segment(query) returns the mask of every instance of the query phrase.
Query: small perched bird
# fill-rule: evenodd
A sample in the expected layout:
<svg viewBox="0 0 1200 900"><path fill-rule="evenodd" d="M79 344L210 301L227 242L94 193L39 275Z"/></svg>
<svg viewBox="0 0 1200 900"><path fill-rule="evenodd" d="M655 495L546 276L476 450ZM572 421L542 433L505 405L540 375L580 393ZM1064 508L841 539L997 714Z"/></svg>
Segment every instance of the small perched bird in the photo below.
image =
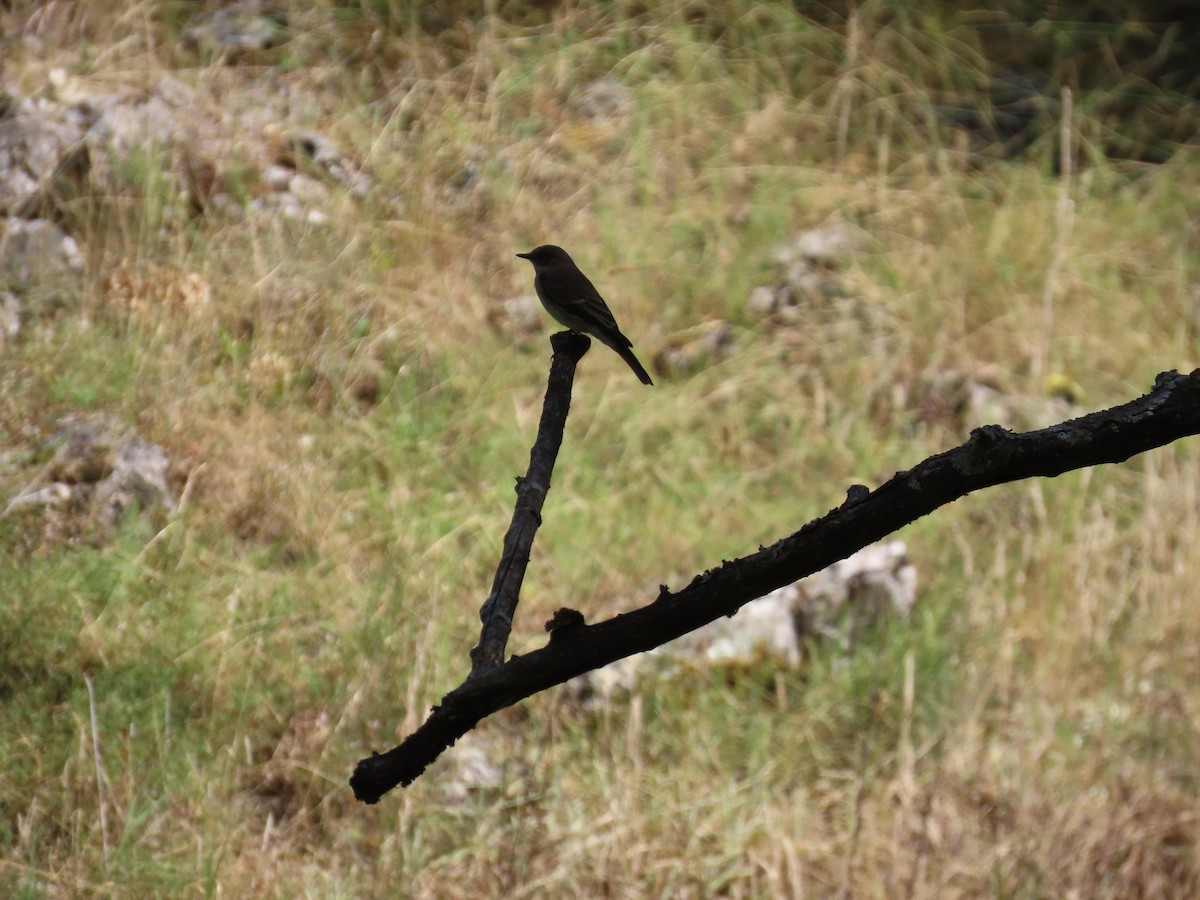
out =
<svg viewBox="0 0 1200 900"><path fill-rule="evenodd" d="M581 272L567 253L558 246L542 245L527 253L516 254L531 262L535 271L535 290L542 304L553 318L570 330L591 335L616 352L631 368L643 384L650 385L654 382L631 350L632 343L620 330L606 303L587 277Z"/></svg>

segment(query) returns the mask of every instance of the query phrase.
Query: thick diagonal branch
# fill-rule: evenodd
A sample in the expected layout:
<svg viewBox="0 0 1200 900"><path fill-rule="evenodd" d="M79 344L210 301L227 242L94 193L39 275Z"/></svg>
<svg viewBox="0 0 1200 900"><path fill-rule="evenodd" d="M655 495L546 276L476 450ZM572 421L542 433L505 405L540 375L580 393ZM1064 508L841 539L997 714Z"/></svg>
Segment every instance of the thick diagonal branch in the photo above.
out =
<svg viewBox="0 0 1200 900"><path fill-rule="evenodd" d="M1135 455L1200 432L1200 372L1184 376L1173 372L1160 374L1151 393L1123 405L1037 431L1015 434L995 425L976 429L965 443L898 474L873 492L855 485L842 505L769 547L696 576L687 587L673 594L664 586L652 604L595 624L554 629L548 645L467 682L444 697L423 725L394 749L359 761L350 783L358 799L372 804L393 787L413 782L436 757L487 715L583 673L662 644L739 609L749 601L820 570L941 507L982 488L1032 477L1053 477L1072 470L1105 463L1120 463Z"/></svg>
<svg viewBox="0 0 1200 900"><path fill-rule="evenodd" d="M569 408L576 365L591 345L586 336L564 331L552 335L551 343L554 350L542 412L526 475L517 479L517 499L510 525L504 540L502 554L490 594L480 610L482 626L479 644L471 651L472 665L470 680L497 671L502 664L535 534L541 523L541 510L548 492L555 463L562 441Z"/></svg>

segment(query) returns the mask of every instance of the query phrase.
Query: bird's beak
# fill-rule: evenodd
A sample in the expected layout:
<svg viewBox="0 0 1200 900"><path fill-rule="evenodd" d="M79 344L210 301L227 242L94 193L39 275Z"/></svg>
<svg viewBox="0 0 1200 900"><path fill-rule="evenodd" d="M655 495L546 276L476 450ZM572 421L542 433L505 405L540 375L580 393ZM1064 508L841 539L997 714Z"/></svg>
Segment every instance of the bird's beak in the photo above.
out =
<svg viewBox="0 0 1200 900"><path fill-rule="evenodd" d="M528 260L532 259L530 253L519 253L515 255L519 258L522 258Z"/></svg>

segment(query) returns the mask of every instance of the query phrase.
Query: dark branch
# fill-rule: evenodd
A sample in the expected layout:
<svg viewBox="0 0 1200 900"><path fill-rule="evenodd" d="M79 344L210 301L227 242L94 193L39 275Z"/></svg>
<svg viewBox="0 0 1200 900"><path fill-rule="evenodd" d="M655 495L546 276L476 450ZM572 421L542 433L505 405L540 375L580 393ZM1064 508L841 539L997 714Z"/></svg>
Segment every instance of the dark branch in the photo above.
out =
<svg viewBox="0 0 1200 900"><path fill-rule="evenodd" d="M548 645L463 684L443 698L423 725L395 749L360 760L350 783L358 799L372 804L393 787L410 784L442 752L486 716L583 673L672 640L722 616L732 615L747 602L820 570L941 507L982 488L1032 477L1050 477L1093 465L1122 462L1135 455L1200 432L1200 372L1184 376L1173 372L1160 374L1150 394L1126 404L1037 431L1015 434L995 425L976 429L965 443L898 474L872 493L853 489L842 505L768 548L699 575L684 589L674 594L664 587L654 603L593 625L556 629Z"/></svg>
<svg viewBox="0 0 1200 900"><path fill-rule="evenodd" d="M470 680L496 671L501 667L533 541L541 521L541 512L562 440L569 408L576 365L591 345L586 336L564 330L551 336L551 343L554 351L538 430L526 475L517 479L517 500L510 526L504 540L502 555L490 594L480 610L482 626L479 644L471 651L472 665Z"/></svg>

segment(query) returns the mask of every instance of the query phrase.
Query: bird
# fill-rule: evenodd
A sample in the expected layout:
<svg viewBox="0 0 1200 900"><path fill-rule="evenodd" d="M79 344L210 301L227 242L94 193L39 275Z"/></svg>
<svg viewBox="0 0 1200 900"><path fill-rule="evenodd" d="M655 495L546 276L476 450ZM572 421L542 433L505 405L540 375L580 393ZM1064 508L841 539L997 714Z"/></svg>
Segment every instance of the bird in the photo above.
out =
<svg viewBox="0 0 1200 900"><path fill-rule="evenodd" d="M611 311L592 283L580 270L566 251L555 245L542 245L526 253L518 253L517 257L528 260L535 269L534 287L540 301L550 315L571 331L592 335L619 355L645 385L653 385L652 379L631 350L633 344L620 330Z"/></svg>

